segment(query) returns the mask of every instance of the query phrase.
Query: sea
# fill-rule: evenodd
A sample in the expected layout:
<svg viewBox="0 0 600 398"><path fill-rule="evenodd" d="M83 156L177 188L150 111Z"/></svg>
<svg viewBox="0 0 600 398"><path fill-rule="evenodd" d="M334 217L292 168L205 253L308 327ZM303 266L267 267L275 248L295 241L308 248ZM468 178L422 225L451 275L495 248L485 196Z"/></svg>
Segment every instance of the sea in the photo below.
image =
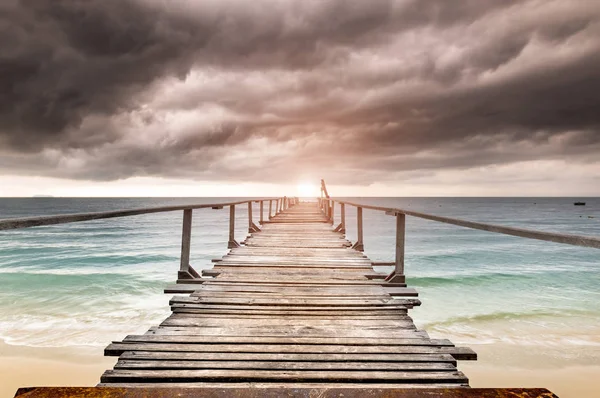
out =
<svg viewBox="0 0 600 398"><path fill-rule="evenodd" d="M456 343L486 345L549 353L554 359L582 365L600 363L600 250L514 237L434 222L407 216L405 273L408 285L418 289L423 305L410 312L418 327L426 329L432 336L450 338ZM35 347L104 346L129 334L142 333L169 315L169 295L162 294L165 285L175 282L181 245L182 211L169 212L6 231L0 231L0 341L5 344ZM398 208L475 221L561 233L600 237L600 198L371 198L345 198L366 204ZM18 217L104 211L184 204L220 203L235 200L231 198L0 198L0 219ZM211 259L226 255L229 210L207 209L194 210L193 217L191 263L197 270L212 268ZM395 219L382 212L364 210L364 253L375 261L394 261ZM241 241L247 234L247 209L239 205L236 214L236 240ZM347 238L356 240L356 210L347 207ZM585 206L573 206L579 200L587 202ZM389 272L390 267L378 267L378 271ZM258 216L258 204L253 213Z"/></svg>

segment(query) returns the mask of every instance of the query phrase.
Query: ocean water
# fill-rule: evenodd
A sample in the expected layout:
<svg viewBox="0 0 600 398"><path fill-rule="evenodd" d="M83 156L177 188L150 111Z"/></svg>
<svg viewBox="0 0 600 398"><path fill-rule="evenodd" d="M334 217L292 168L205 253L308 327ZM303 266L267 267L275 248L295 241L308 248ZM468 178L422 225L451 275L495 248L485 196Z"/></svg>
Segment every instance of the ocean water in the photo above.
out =
<svg viewBox="0 0 600 398"><path fill-rule="evenodd" d="M407 217L406 254L407 284L418 289L424 305L410 312L418 326L427 329L432 336L452 338L458 344L501 344L529 350L544 350L558 357L583 364L600 362L600 250L525 239L479 231ZM162 293L164 287L175 280L179 263L182 211L0 232L0 337L6 344L45 347L88 346L101 347L128 334L143 332L169 315L168 296ZM600 237L600 198L585 198L586 207L572 206L578 198L347 198L361 203L402 208L477 221L549 231ZM24 198L14 199L0 198L0 218L111 210L179 204L225 202L231 198ZM211 268L211 260L227 253L228 210L194 210L191 263L196 269ZM372 260L393 261L395 219L380 212L364 210L365 252ZM247 214L245 206L238 206L235 237L241 241L246 234ZM355 241L356 212L354 208L347 208L347 236Z"/></svg>

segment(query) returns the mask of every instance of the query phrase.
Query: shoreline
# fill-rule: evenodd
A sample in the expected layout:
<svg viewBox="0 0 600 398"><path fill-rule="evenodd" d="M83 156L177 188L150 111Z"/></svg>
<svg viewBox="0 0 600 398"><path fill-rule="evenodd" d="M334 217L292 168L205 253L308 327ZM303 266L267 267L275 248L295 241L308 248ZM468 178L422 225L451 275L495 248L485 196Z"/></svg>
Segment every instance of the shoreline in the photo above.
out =
<svg viewBox="0 0 600 398"><path fill-rule="evenodd" d="M498 356L506 351L506 347L498 344L478 345L471 345L481 359L477 361L459 361L458 366L469 378L471 387L545 387L562 398L596 398L600 389L600 365L589 364L585 365L578 364L574 361L565 361L562 367L556 362L550 364L546 361L548 353L539 351L537 356L526 352L521 360L515 360L514 354L510 354L511 361L498 360L504 356ZM40 348L10 345L0 341L0 396L13 397L18 387L47 386L93 386L99 383L102 372L113 367L117 357L103 357L103 347L78 346L58 347L44 347ZM523 347L515 347L513 351L523 352Z"/></svg>

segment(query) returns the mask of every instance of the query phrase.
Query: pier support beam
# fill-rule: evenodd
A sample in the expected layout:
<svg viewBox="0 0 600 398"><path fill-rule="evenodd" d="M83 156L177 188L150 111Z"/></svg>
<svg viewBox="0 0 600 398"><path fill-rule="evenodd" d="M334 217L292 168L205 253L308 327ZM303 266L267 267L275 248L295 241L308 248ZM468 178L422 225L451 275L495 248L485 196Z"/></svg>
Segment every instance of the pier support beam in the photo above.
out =
<svg viewBox="0 0 600 398"><path fill-rule="evenodd" d="M236 242L234 237L235 233L235 205L231 205L230 208L229 232L228 247L230 249L240 247L240 245L237 241Z"/></svg>
<svg viewBox="0 0 600 398"><path fill-rule="evenodd" d="M347 233L346 232L345 221L345 205L344 203L340 203L340 214L341 220L340 224L336 227L334 231L336 232L340 232L343 234Z"/></svg>
<svg viewBox="0 0 600 398"><path fill-rule="evenodd" d="M191 279L200 278L200 275L191 267L190 262L191 231L192 229L192 209L185 209L183 212L182 243L181 247L180 268L178 272L178 279Z"/></svg>
<svg viewBox="0 0 600 398"><path fill-rule="evenodd" d="M264 220L263 219L264 206L264 202L262 201L260 201L260 206L259 204L260 212L259 223L262 224Z"/></svg>
<svg viewBox="0 0 600 398"><path fill-rule="evenodd" d="M360 251L364 251L363 236L363 217L362 215L363 211L362 207L357 207L357 242L351 247L354 249Z"/></svg>
<svg viewBox="0 0 600 398"><path fill-rule="evenodd" d="M332 226L334 222L335 207L335 203L332 199L330 202L330 213L329 222Z"/></svg>
<svg viewBox="0 0 600 398"><path fill-rule="evenodd" d="M249 227L248 232L251 233L260 231L260 228L253 223L253 214L252 201L248 201L248 219Z"/></svg>
<svg viewBox="0 0 600 398"><path fill-rule="evenodd" d="M385 280L391 283L404 283L405 281L404 265L405 251L405 229L406 215L403 213L396 213L396 229L395 262L394 264L395 268L392 272Z"/></svg>

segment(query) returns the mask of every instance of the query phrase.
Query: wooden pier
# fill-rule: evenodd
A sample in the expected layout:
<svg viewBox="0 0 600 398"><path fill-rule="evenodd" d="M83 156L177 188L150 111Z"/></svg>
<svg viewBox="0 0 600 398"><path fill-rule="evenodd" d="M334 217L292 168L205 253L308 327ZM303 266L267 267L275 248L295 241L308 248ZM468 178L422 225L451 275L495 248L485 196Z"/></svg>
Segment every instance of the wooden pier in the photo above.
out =
<svg viewBox="0 0 600 398"><path fill-rule="evenodd" d="M405 221L407 216L491 232L579 246L600 248L600 238L539 231L481 223L400 209L367 205L330 198L323 182L323 196L314 202L302 202L288 197L251 199L234 202L160 207L0 220L0 231L14 229L164 212L183 211L181 254L177 283L166 288L165 293L178 294L170 300L172 314L159 325L151 327L143 335L131 335L106 347L105 355L118 356L116 366L104 373L97 387L22 388L16 393L20 398L47 397L222 397L393 397L433 398L440 397L556 397L546 389L472 389L467 378L457 367L457 360L476 360L476 354L469 348L456 346L447 339L433 339L423 330L418 330L408 314L410 309L421 304L416 291L405 285ZM214 261L214 267L197 272L190 264L193 210L229 208L228 254ZM383 212L396 218L395 258L393 262L376 264L364 255L362 214L364 209ZM240 243L234 238L236 206L247 206L248 236ZM353 243L345 238L347 207L356 207L357 241ZM392 265L394 270L388 275L375 272L373 265ZM257 206L260 215L254 218Z"/></svg>
<svg viewBox="0 0 600 398"><path fill-rule="evenodd" d="M401 283L386 282L384 274L374 273L370 259L353 248L342 232L334 232L329 219L316 202L295 204L253 229L243 244L234 248L200 278L179 280L180 284L168 288L167 292L188 292L189 296L176 296L170 302L173 313L158 326L150 328L144 335L131 335L108 346L104 354L120 357L114 369L105 371L100 386L176 386L233 387L248 386L273 387L354 387L366 385L379 388L418 387L468 387L468 378L456 368L456 360L476 360L476 354L469 348L456 347L447 339L431 339L425 331L417 329L407 311L420 304L416 291Z"/></svg>

